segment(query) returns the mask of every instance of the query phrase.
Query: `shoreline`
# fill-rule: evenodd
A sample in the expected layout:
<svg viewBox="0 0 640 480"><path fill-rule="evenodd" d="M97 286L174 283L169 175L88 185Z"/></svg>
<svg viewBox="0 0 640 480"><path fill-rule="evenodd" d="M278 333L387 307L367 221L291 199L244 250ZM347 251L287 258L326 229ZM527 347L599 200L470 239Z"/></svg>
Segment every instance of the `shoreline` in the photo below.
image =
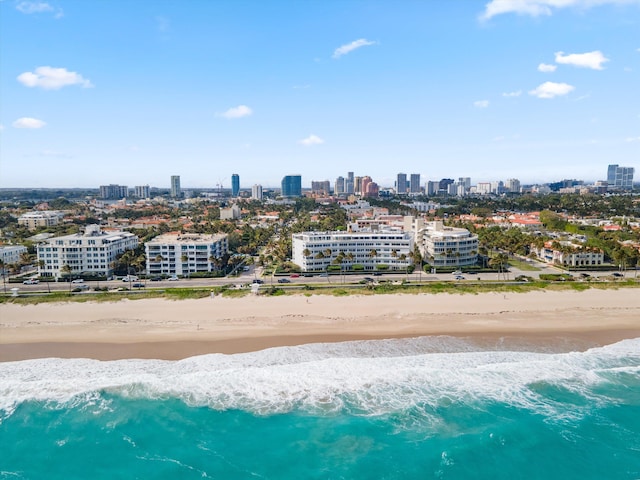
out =
<svg viewBox="0 0 640 480"><path fill-rule="evenodd" d="M620 290L550 291L519 293L483 293L475 295L440 294L399 294L337 297L323 296L250 297L234 299L222 297L174 301L162 299L125 300L111 303L68 303L25 305L0 304L0 362L50 357L99 359L152 358L172 360L210 353L242 353L274 347L319 343L442 335L468 338L485 346L506 340L520 346L525 344L542 348L582 350L640 336L640 297L635 289Z"/></svg>

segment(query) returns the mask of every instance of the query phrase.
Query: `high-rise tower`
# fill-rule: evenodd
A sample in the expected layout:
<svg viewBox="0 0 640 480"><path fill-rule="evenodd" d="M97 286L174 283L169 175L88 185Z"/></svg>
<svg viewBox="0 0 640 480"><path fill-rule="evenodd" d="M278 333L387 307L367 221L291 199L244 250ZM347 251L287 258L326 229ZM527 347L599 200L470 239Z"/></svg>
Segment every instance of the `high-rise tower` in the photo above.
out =
<svg viewBox="0 0 640 480"><path fill-rule="evenodd" d="M232 188L231 193L232 197L237 197L239 196L240 188L240 179L238 174L232 174L231 180L232 184Z"/></svg>
<svg viewBox="0 0 640 480"><path fill-rule="evenodd" d="M180 180L180 176L178 175L175 175L171 176L171 197L176 198L180 198L182 194L181 191Z"/></svg>

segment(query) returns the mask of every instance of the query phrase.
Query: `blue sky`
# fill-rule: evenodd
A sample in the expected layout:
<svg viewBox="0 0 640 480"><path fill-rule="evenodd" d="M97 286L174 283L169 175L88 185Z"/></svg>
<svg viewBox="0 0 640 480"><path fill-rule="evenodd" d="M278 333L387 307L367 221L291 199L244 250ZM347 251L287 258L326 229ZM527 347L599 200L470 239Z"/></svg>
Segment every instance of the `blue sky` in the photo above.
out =
<svg viewBox="0 0 640 480"><path fill-rule="evenodd" d="M243 189L255 183L277 187L285 174L302 173L304 187L314 180L332 180L348 171L370 176L383 187L392 186L397 172L420 173L423 181L470 176L473 182L513 178L529 183L571 178L604 180L608 163L635 167L640 178L640 0L568 0L238 1L0 0L0 187L91 187L111 183L168 187L171 175L180 175L183 188L230 186L231 173L239 173Z"/></svg>

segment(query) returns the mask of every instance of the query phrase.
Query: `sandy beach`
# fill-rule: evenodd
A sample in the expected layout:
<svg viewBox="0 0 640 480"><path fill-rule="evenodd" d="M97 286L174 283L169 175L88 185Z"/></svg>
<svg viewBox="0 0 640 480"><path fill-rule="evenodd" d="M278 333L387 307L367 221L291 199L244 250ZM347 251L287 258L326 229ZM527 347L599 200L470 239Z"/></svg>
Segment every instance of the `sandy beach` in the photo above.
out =
<svg viewBox="0 0 640 480"><path fill-rule="evenodd" d="M441 335L472 337L489 341L515 339L559 345L563 342L582 348L612 343L623 339L640 337L640 295L637 289L618 290L546 291L523 293L485 293L476 295L432 294L355 295L342 297L322 296L302 296L226 298L221 297L175 301L161 299L125 300L109 303L68 303L29 305L0 304L0 362L47 357L83 357L100 359L141 358L179 359L206 353L237 353L279 346L321 342Z"/></svg>

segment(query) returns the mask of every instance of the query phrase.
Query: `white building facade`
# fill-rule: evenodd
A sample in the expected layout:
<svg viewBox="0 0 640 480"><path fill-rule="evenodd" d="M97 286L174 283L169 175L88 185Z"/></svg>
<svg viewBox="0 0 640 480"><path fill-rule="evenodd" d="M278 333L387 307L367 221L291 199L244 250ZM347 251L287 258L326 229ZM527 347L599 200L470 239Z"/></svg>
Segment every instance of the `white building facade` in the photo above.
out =
<svg viewBox="0 0 640 480"><path fill-rule="evenodd" d="M305 232L292 235L292 248L293 254L292 261L301 268L303 272L324 271L332 265L347 270L352 270L355 265L361 265L365 271L382 270L404 270L413 264L409 254L413 251L413 240L411 235L403 232Z"/></svg>
<svg viewBox="0 0 640 480"><path fill-rule="evenodd" d="M537 254L539 259L551 264L557 264L574 267L600 265L604 264L604 252L596 249L591 249L585 248L581 245L576 245L569 242L560 242L560 245L565 248L554 248L552 242L547 242L542 248L537 249L532 245L532 250Z"/></svg>
<svg viewBox="0 0 640 480"><path fill-rule="evenodd" d="M60 278L66 275L91 275L110 276L113 272L114 263L117 256L128 250L135 249L138 245L139 240L137 236L129 232L103 232L98 225L88 225L83 233L51 238L37 246L37 252L39 265L38 272L40 276ZM69 272L65 271L64 265L69 266Z"/></svg>
<svg viewBox="0 0 640 480"><path fill-rule="evenodd" d="M211 235L207 234L179 234L169 233L157 237L146 243L145 247L146 255L146 268L149 275L184 275L197 272L213 272L219 269L219 260L228 253L228 237L224 234Z"/></svg>
<svg viewBox="0 0 640 480"><path fill-rule="evenodd" d="M465 229L445 226L441 221L427 223L418 227L416 234L416 240L424 259L433 266L438 267L454 267L475 265L477 261L478 243L478 236L473 234Z"/></svg>
<svg viewBox="0 0 640 480"><path fill-rule="evenodd" d="M8 265L16 264L20 262L22 254L27 253L27 247L20 245L9 245L0 247L0 259L6 270Z"/></svg>
<svg viewBox="0 0 640 480"><path fill-rule="evenodd" d="M37 211L35 212L28 212L22 215L18 219L18 224L24 226L30 230L34 230L40 227L48 227L57 225L62 219L64 215L62 212L54 211Z"/></svg>

